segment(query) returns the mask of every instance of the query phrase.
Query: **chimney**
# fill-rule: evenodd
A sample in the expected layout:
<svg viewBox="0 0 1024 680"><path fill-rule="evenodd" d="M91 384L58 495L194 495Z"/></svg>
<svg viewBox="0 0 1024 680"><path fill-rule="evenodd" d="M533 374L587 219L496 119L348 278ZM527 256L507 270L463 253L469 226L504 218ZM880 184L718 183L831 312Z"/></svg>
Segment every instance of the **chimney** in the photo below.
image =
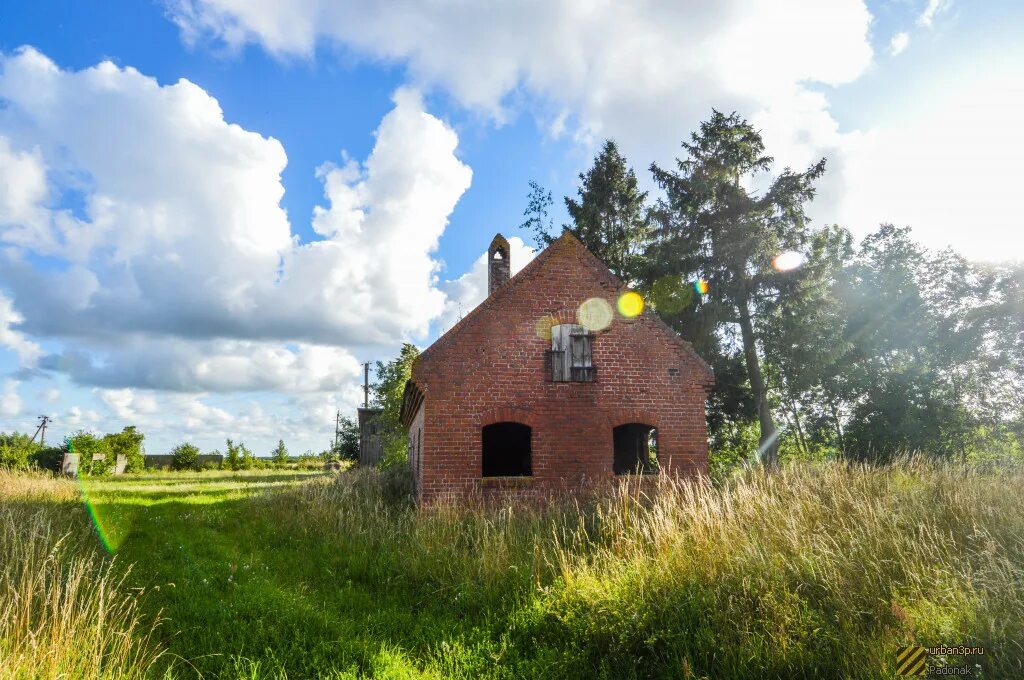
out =
<svg viewBox="0 0 1024 680"><path fill-rule="evenodd" d="M488 296L492 295L497 289L510 279L510 247L508 241L499 233L493 239L488 250Z"/></svg>

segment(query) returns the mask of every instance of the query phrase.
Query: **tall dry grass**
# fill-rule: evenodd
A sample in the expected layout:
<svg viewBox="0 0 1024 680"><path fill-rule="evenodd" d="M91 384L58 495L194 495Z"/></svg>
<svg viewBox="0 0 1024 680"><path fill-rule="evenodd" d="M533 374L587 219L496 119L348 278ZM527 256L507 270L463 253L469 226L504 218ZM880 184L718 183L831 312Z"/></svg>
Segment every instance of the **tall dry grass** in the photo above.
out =
<svg viewBox="0 0 1024 680"><path fill-rule="evenodd" d="M97 551L95 538L91 536L75 483L42 475L11 474L0 470L0 678L133 678L145 676L161 653L154 641L155 622L145 620L139 613L135 597L125 586L125 573Z"/></svg>
<svg viewBox="0 0 1024 680"><path fill-rule="evenodd" d="M409 480L399 472L357 470L252 499L244 513L299 546L329 547L332 572L371 591L394 590L388 606L443 613L439 620L458 619L477 632L470 641L427 632L411 647L393 650L404 666L436 670L444 677L689 678L894 678L894 649L903 644L982 646L987 653L971 659L974 677L1024 678L1024 472L1019 468L973 468L909 458L885 467L800 463L771 474L753 469L717 485L705 480L635 480L575 497L551 497L530 505L454 501L419 510L409 499ZM111 562L97 552L75 483L0 473L0 677L140 677L155 672L159 651L152 622L146 622ZM376 619L382 641L402 638L384 619Z"/></svg>
<svg viewBox="0 0 1024 680"><path fill-rule="evenodd" d="M518 675L564 677L891 677L896 646L904 644L984 646L980 677L1024 677L1024 474L1018 469L975 469L908 458L886 467L850 466L841 463L795 464L773 475L751 470L717 486L705 480L660 480L655 484L626 484L581 498L553 498L534 506L489 507L460 501L419 512L405 499L395 473L356 472L304 487L273 502L292 504L287 513L302 520L305 532L325 532L343 545L350 564L363 567L367 578L384 579L430 597L441 597L469 611L479 608L507 612L504 663Z"/></svg>

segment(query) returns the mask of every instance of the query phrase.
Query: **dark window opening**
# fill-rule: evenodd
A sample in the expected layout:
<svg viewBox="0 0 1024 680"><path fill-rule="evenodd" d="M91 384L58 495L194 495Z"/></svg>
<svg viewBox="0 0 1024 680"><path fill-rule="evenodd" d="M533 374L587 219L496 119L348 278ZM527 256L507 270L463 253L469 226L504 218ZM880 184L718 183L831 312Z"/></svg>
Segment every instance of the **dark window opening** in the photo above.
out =
<svg viewBox="0 0 1024 680"><path fill-rule="evenodd" d="M631 474L656 474L660 471L657 456L657 430L652 426L636 423L631 423L616 427L613 431L614 450L613 465L613 471L616 475Z"/></svg>
<svg viewBox="0 0 1024 680"><path fill-rule="evenodd" d="M596 369L593 365L592 354L593 335L582 326L573 324L560 324L552 327L552 348L548 355L551 380L558 382L593 382L596 378Z"/></svg>
<svg viewBox="0 0 1024 680"><path fill-rule="evenodd" d="M531 476L531 427L518 423L504 422L485 426L482 431L482 476L487 477Z"/></svg>

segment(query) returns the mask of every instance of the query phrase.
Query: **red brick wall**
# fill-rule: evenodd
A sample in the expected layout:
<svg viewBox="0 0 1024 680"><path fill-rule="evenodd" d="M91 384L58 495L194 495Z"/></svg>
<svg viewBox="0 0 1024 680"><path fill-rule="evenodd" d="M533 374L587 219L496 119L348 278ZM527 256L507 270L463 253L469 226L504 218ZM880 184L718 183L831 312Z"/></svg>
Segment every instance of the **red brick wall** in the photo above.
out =
<svg viewBox="0 0 1024 680"><path fill-rule="evenodd" d="M489 492L502 486L481 481L482 426L510 420L532 427L532 479L515 488L556 489L612 477L613 427L635 421L658 428L658 459L663 470L677 475L707 471L705 403L709 373L703 363L650 313L629 320L616 312L611 326L597 334L593 342L593 363L597 370L596 383L555 383L549 381L544 355L551 341L537 335L537 322L547 314L573 324L579 304L592 297L606 298L613 308L622 290L609 272L572 237L562 237L525 270L424 353L413 369L413 379L425 394L424 407L416 417L423 422L422 466L418 473L422 500L428 501L446 493Z"/></svg>
<svg viewBox="0 0 1024 680"><path fill-rule="evenodd" d="M425 408L422 404L413 419L408 429L408 462L413 472L417 491L421 488L422 480L422 465L424 441L423 440L423 434L425 419Z"/></svg>

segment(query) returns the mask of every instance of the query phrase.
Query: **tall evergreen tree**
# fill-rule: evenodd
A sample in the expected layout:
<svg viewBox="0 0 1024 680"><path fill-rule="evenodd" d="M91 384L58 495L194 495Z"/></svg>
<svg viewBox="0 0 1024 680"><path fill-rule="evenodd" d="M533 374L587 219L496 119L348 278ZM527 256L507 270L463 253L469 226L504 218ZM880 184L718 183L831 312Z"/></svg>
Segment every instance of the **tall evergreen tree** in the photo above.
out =
<svg viewBox="0 0 1024 680"><path fill-rule="evenodd" d="M563 226L571 231L620 278L631 284L637 281L644 262L644 251L650 240L652 227L646 204L647 192L640 191L637 178L613 140L606 140L589 170L579 174L580 185L577 191L578 198L564 197L565 204L572 223ZM558 237L549 211L553 203L552 192L531 180L528 202L521 228L533 231L538 248L548 245Z"/></svg>
<svg viewBox="0 0 1024 680"><path fill-rule="evenodd" d="M654 164L650 167L656 182L666 193L655 209L656 240L649 252L656 274L691 280L704 280L708 287L702 301L712 310L715 323L738 326L745 368L756 407L760 430L759 444L762 458L768 466L777 464L778 436L768 397L768 388L759 354L759 321L767 306L776 302L792 277L773 268L773 259L785 251L803 251L811 236L803 206L814 197L814 183L824 171L824 158L801 173L785 169L760 195L749 190L746 183L769 168L774 160L765 154L761 135L739 115L716 112L682 145L688 156L677 160L676 170L666 170Z"/></svg>
<svg viewBox="0 0 1024 680"><path fill-rule="evenodd" d="M570 197L563 199L573 223L567 227L619 277L628 283L636 282L643 259L643 254L651 235L651 222L646 204L647 192L640 191L635 173L621 154L615 142L609 139L605 143L588 172L579 174L578 200Z"/></svg>

